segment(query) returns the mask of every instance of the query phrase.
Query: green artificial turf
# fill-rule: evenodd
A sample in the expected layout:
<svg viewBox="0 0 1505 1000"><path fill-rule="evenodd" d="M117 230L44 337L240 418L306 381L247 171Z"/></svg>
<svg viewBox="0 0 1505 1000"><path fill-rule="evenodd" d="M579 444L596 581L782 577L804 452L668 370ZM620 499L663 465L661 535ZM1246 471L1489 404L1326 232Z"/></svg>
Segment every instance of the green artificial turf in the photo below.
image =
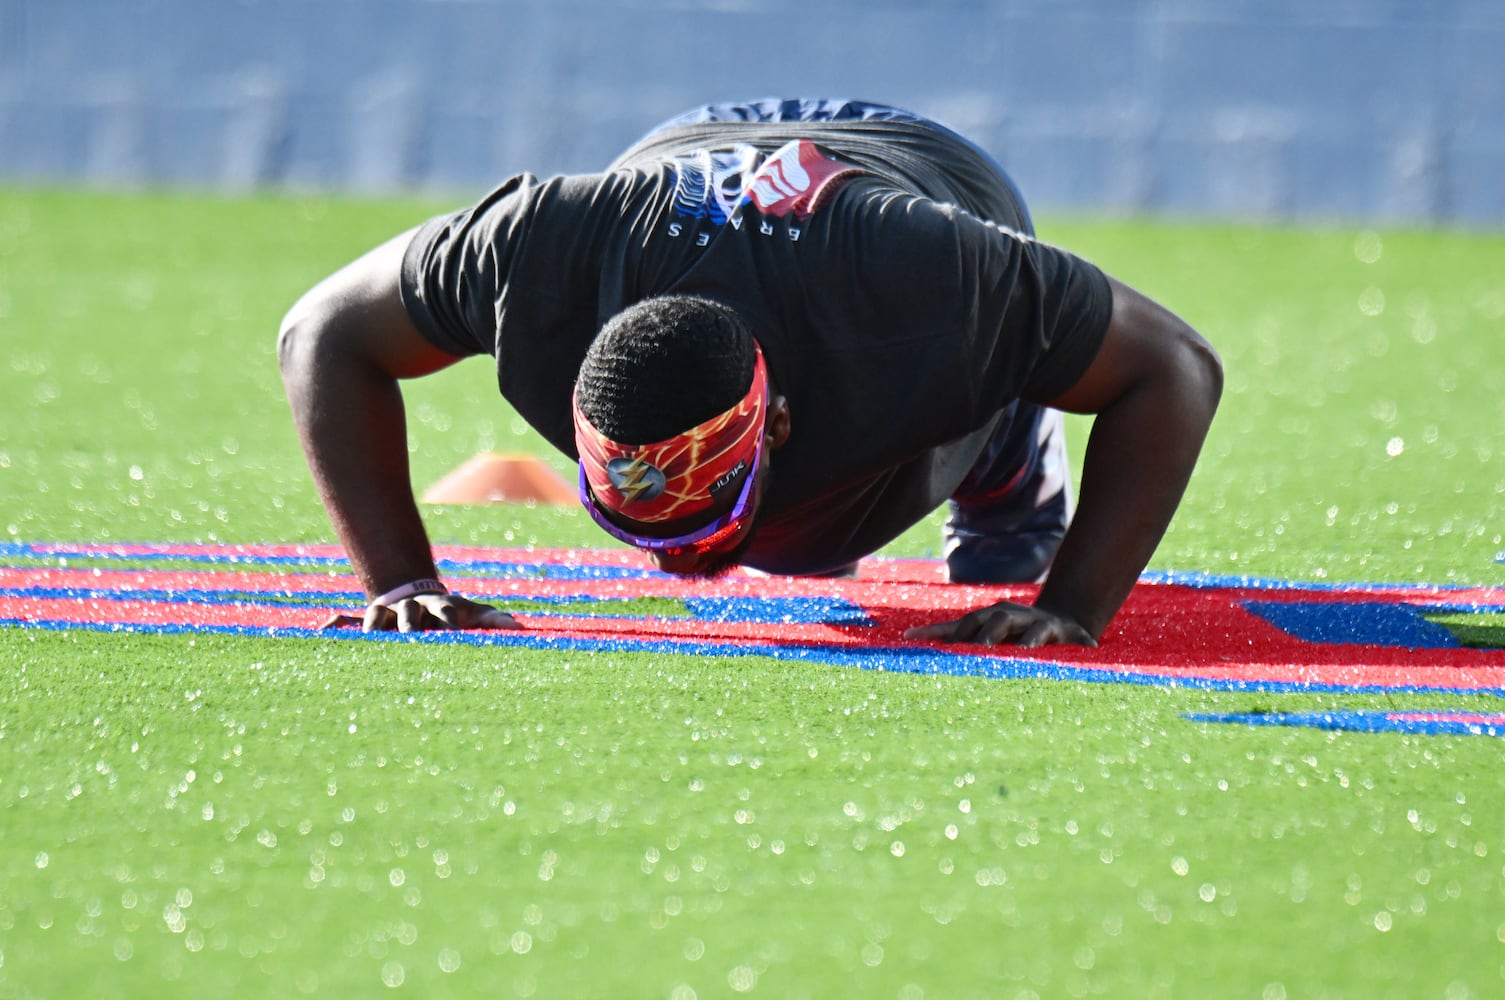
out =
<svg viewBox="0 0 1505 1000"><path fill-rule="evenodd" d="M1505 613L1462 613L1427 616L1432 621L1449 630L1461 645L1475 648L1488 649L1505 648Z"/></svg>
<svg viewBox="0 0 1505 1000"><path fill-rule="evenodd" d="M1185 714L1425 707L1500 712L1496 697L1265 694L890 674L762 659L535 652L504 647L0 630L0 996L540 996L661 997L1490 996L1505 990L1505 744L1497 738L1328 732L1191 723ZM1224 355L1229 387L1195 482L1153 566L1312 580L1500 584L1505 466L1505 376L1497 335L1505 310L1505 237L1475 234L1045 220L1042 231L1186 315ZM415 203L0 191L0 400L0 537L14 541L330 542L332 535L306 474L277 381L273 344L279 317L303 289L356 254L445 206ZM497 400L489 364L475 360L408 387L410 430L407 445L421 487L481 450L543 452L542 442ZM428 508L435 540L478 545L605 546L601 533L573 509ZM934 518L890 551L934 554ZM1498 617L1447 623L1496 633Z"/></svg>
<svg viewBox="0 0 1505 1000"><path fill-rule="evenodd" d="M746 982L773 996L995 996L1031 989L1042 995L1258 995L1277 982L1291 995L1442 995L1450 982L1498 983L1502 791L1499 741L1190 725L1180 713L1331 707L1333 700L893 675L767 661L580 655L356 643L41 634L12 638L4 703L0 922L9 984L44 996L155 995L162 979L189 995L368 995L396 977L417 995L668 996L686 984L703 996L729 996Z"/></svg>

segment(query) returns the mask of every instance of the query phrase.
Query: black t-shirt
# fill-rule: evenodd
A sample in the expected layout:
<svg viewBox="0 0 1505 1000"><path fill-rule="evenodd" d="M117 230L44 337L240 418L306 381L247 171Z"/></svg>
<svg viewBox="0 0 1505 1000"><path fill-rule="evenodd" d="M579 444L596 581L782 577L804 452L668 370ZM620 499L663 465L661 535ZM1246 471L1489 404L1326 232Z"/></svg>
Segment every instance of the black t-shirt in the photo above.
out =
<svg viewBox="0 0 1505 1000"><path fill-rule="evenodd" d="M586 348L607 319L630 304L661 293L698 294L724 302L749 319L777 388L790 402L792 437L771 458L772 476L746 564L776 573L820 572L872 553L944 502L971 468L1004 407L1017 398L1047 402L1073 385L1093 359L1110 321L1111 294L1103 274L1087 262L1021 234L1028 217L988 159L954 134L918 122L698 124L654 133L600 174L512 178L472 208L425 223L406 250L401 289L407 309L424 336L449 353L494 355L501 394L554 446L574 458L571 393Z"/></svg>

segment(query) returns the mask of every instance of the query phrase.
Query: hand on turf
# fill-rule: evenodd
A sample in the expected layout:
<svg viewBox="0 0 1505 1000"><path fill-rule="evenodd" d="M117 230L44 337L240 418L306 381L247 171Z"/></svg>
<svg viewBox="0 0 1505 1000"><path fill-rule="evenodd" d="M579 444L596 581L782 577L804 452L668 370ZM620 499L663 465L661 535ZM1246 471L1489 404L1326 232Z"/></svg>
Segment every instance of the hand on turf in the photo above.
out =
<svg viewBox="0 0 1505 1000"><path fill-rule="evenodd" d="M489 605L478 603L455 594L418 594L390 605L371 604L359 620L351 616L337 615L325 624L325 628L359 624L363 631L397 631L405 633L428 630L517 629L523 627L513 616Z"/></svg>
<svg viewBox="0 0 1505 1000"><path fill-rule="evenodd" d="M944 642L967 642L991 645L1010 643L1031 648L1060 643L1090 646L1098 645L1091 634L1074 620L1038 607L1004 601L971 612L959 619L906 629L905 638L938 640Z"/></svg>

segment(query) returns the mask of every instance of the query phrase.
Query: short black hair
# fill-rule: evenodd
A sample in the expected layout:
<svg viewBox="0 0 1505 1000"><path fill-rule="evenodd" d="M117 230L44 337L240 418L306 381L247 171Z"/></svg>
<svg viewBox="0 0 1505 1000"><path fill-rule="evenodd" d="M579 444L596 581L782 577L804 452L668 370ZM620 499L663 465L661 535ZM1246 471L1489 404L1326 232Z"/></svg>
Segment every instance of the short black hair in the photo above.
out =
<svg viewBox="0 0 1505 1000"><path fill-rule="evenodd" d="M618 313L607 322L589 348L581 367L576 390L576 404L584 417L600 432L620 444L637 445L654 443L675 436L727 410L746 394L752 382L756 348L747 322L734 310L713 300L687 295L665 295L644 300Z"/></svg>

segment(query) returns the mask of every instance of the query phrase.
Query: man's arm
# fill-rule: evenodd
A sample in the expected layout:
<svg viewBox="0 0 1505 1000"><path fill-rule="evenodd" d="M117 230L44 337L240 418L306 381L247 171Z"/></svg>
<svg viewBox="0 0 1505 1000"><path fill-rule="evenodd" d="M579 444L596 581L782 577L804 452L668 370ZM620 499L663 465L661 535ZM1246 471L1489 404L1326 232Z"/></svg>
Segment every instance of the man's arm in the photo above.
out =
<svg viewBox="0 0 1505 1000"><path fill-rule="evenodd" d="M907 637L1036 646L1059 642L1094 645L1129 593L1159 543L1183 495L1222 392L1222 367L1214 349L1182 320L1124 284L1110 279L1114 303L1108 333L1093 363L1073 387L1049 405L1072 412L1097 414L1085 453L1078 508L1033 607L1004 602L976 610L960 619L907 630Z"/></svg>
<svg viewBox="0 0 1505 1000"><path fill-rule="evenodd" d="M397 380L429 374L461 360L431 345L416 329L401 302L398 281L403 253L411 237L410 231L380 246L335 273L304 295L289 311L279 332L278 355L283 381L306 458L322 499L370 601L362 626L368 629L518 627L510 615L453 595L427 594L392 600L390 607L374 600L410 582L436 578L436 568L410 483L404 406Z"/></svg>

